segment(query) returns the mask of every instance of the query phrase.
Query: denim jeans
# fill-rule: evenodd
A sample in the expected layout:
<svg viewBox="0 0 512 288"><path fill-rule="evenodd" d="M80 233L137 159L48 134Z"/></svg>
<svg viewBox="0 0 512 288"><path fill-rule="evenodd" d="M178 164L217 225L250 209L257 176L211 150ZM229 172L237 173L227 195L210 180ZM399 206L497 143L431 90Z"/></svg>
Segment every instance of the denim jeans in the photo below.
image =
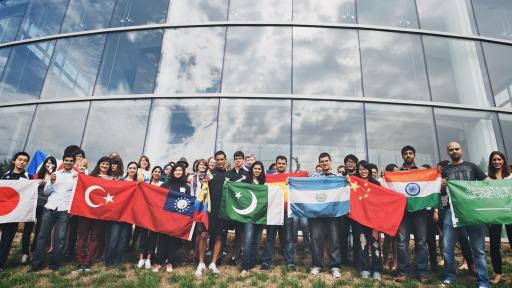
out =
<svg viewBox="0 0 512 288"><path fill-rule="evenodd" d="M360 246L353 250L357 252L358 266L355 267L360 272L366 271L374 273L376 272L381 273L382 271L382 266L381 249L380 244L378 238L374 238L372 233L372 229L359 223L354 221L353 224L354 229L353 233L354 237L359 239Z"/></svg>
<svg viewBox="0 0 512 288"><path fill-rule="evenodd" d="M285 215L284 223L283 227L279 226L266 226L267 236L267 240L265 244L264 251L262 258L262 264L265 264L271 266L275 251L276 236L279 229L283 228L285 232L285 240L280 242L284 244L284 256L288 265L295 265L295 261L294 257L295 253L295 239L296 231L294 223L294 219ZM282 235L279 236L282 237Z"/></svg>
<svg viewBox="0 0 512 288"><path fill-rule="evenodd" d="M32 266L39 267L43 265L45 256L47 251L47 246L52 236L52 229L54 230L55 236L55 240L51 254L50 267L56 267L60 266L65 246L65 244L68 228L68 221L69 219L67 211L58 211L45 209L42 216L42 221L39 233L37 237L37 243L32 262Z"/></svg>
<svg viewBox="0 0 512 288"><path fill-rule="evenodd" d="M131 228L131 224L122 222L110 222L110 237L108 245L108 250L105 262L106 266L115 266L121 264L124 260L125 255L130 242L131 234L130 236Z"/></svg>
<svg viewBox="0 0 512 288"><path fill-rule="evenodd" d="M454 249L459 236L458 230L464 229L469 237L469 241L473 252L477 273L477 282L480 287L490 287L486 260L485 241L486 228L485 225L474 225L461 228L454 228L452 221L452 213L451 209L446 209L446 215L444 220L443 233L443 253L445 264L445 280L453 282L457 280L456 271L456 267Z"/></svg>
<svg viewBox="0 0 512 288"><path fill-rule="evenodd" d="M398 265L397 270L398 274L407 274L409 271L409 241L411 232L413 232L415 244L415 272L417 276L428 276L428 251L426 243L427 233L427 210L421 210L414 212L405 212L404 216L400 225L398 233L398 244L397 248L398 260Z"/></svg>
<svg viewBox="0 0 512 288"><path fill-rule="evenodd" d="M330 268L338 268L341 264L340 241L339 243L340 232L339 225L340 218L310 218L309 220L311 237L311 245L312 267L322 267L324 237L327 236L328 242L328 259L329 257L328 266Z"/></svg>
<svg viewBox="0 0 512 288"><path fill-rule="evenodd" d="M294 232L294 239L295 243L297 243L298 235L298 231L301 230L302 231L304 250L304 252L311 252L311 240L309 226L309 219L305 217L293 217L295 228L296 228Z"/></svg>
<svg viewBox="0 0 512 288"><path fill-rule="evenodd" d="M261 232L264 226L256 224L245 223L243 224L244 232L245 238L244 236L243 249L242 261L241 270L249 270L253 268L256 264L258 256L258 249Z"/></svg>

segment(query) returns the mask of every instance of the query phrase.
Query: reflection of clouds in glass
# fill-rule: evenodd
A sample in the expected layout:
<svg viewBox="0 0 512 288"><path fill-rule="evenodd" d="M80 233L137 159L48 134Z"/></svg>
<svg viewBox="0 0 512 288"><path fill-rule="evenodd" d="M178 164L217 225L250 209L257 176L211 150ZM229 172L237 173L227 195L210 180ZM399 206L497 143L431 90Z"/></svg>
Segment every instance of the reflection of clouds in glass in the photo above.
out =
<svg viewBox="0 0 512 288"><path fill-rule="evenodd" d="M228 0L173 0L170 4L167 23L191 22L225 21L227 18Z"/></svg>
<svg viewBox="0 0 512 288"><path fill-rule="evenodd" d="M375 162L381 167L390 163L401 164L402 159L400 152L401 148L406 145L412 145L417 151L417 165L427 164L436 165L438 158L434 133L434 126L432 112L431 108L393 105L373 104L366 104L367 132L368 138L369 160Z"/></svg>
<svg viewBox="0 0 512 288"><path fill-rule="evenodd" d="M115 4L115 0L71 0L68 7L61 30L61 33L99 29L108 27L112 13Z"/></svg>
<svg viewBox="0 0 512 288"><path fill-rule="evenodd" d="M504 0L496 0L492 1L484 0L472 0L475 15L477 20L479 33L484 36L501 38L507 40L512 40L512 1Z"/></svg>
<svg viewBox="0 0 512 288"><path fill-rule="evenodd" d="M58 34L68 3L68 0L54 0L50 1L46 0L32 0L29 5L26 12L22 23L19 30L17 39L23 39L41 37L54 34Z"/></svg>
<svg viewBox="0 0 512 288"><path fill-rule="evenodd" d="M505 147L507 152L507 157L508 159L512 159L512 132L511 134L512 128L512 115L508 114L500 113L499 116L501 127L501 131L503 131L503 135Z"/></svg>
<svg viewBox="0 0 512 288"><path fill-rule="evenodd" d="M95 163L101 156L106 155L114 151L119 152L121 156L126 163L130 161L138 159L142 152L147 124L150 104L150 100L136 100L134 101L101 101L93 102L90 110L83 139L82 147L86 152L89 159Z"/></svg>
<svg viewBox="0 0 512 288"><path fill-rule="evenodd" d="M422 29L427 29L462 34L472 34L472 13L470 0L417 0L417 7Z"/></svg>
<svg viewBox="0 0 512 288"><path fill-rule="evenodd" d="M356 23L355 6L355 0L324 0L320 1L314 0L293 0L293 21L300 22L310 22L351 23Z"/></svg>
<svg viewBox="0 0 512 288"><path fill-rule="evenodd" d="M360 67L360 62L357 35L357 31L352 31L337 29L294 28L293 32L294 50L293 49L294 57L293 61L294 69L294 87L293 92L300 94L326 94L362 97Z"/></svg>
<svg viewBox="0 0 512 288"><path fill-rule="evenodd" d="M19 151L22 151L29 129L35 107L35 105L30 105L28 106L8 107L0 109L0 127L0 150L0 161L11 159L14 154Z"/></svg>
<svg viewBox="0 0 512 288"><path fill-rule="evenodd" d="M155 90L157 94L174 93L216 93L220 92L220 82L226 29L222 27L186 29L167 30L164 36L162 47L163 54L160 66L160 71L157 80L157 86Z"/></svg>
<svg viewBox="0 0 512 288"><path fill-rule="evenodd" d="M511 46L487 43L483 43L485 53L487 66L492 85L492 88L495 99L495 106L512 108L512 56L512 48Z"/></svg>
<svg viewBox="0 0 512 288"><path fill-rule="evenodd" d="M152 0L150 4L146 1L132 0L117 0L113 16L112 15L111 27L124 26L165 23L167 13L169 5L169 0Z"/></svg>
<svg viewBox="0 0 512 288"><path fill-rule="evenodd" d="M151 115L151 119L149 123L145 153L158 165L163 165L170 161L176 161L181 157L185 157L190 161L201 158L207 158L213 154L215 136L217 125L217 110L218 100L214 99L188 99L186 100L154 100Z"/></svg>
<svg viewBox="0 0 512 288"><path fill-rule="evenodd" d="M16 0L14 1L0 1L0 15L3 15L0 18L0 43L3 43L11 41L15 39L22 20L27 7L29 3L29 0ZM0 69L1 67L1 59L0 61Z"/></svg>
<svg viewBox="0 0 512 288"><path fill-rule="evenodd" d="M224 70L222 88L222 92L226 92L230 93L234 92L249 93L253 92L264 93L290 93L291 89L291 28L271 27L229 27L228 29L225 65Z"/></svg>
<svg viewBox="0 0 512 288"><path fill-rule="evenodd" d="M360 39L365 97L404 99L430 101L424 59L419 36L414 35L369 31L360 31Z"/></svg>
<svg viewBox="0 0 512 288"><path fill-rule="evenodd" d="M34 153L36 149L40 149L52 155L61 156L65 147L72 143L80 143L82 136L88 110L89 106L89 102L78 102L74 103L44 104L38 106L32 125L25 150L30 154Z"/></svg>
<svg viewBox="0 0 512 288"><path fill-rule="evenodd" d="M389 0L385 1L379 0L357 0L358 23L362 24L403 27L410 28L418 28L417 12L414 0Z"/></svg>
<svg viewBox="0 0 512 288"><path fill-rule="evenodd" d="M280 1L270 0L249 1L245 0L230 0L229 7L229 20L232 21L291 21L292 4L292 0L278 0Z"/></svg>

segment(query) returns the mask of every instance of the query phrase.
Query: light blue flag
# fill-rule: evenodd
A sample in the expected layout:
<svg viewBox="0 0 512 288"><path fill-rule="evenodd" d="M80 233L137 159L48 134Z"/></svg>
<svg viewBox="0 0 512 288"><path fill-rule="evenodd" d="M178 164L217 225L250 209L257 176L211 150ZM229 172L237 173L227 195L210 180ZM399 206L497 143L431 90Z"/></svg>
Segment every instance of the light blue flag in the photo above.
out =
<svg viewBox="0 0 512 288"><path fill-rule="evenodd" d="M294 216L311 218L328 217L340 217L350 212L350 189L344 177L293 177L289 179L289 194L288 199L290 216Z"/></svg>
<svg viewBox="0 0 512 288"><path fill-rule="evenodd" d="M37 149L33 156L32 157L30 162L26 170L27 172L33 176L36 176L37 173L44 161L48 156L48 154L38 149Z"/></svg>

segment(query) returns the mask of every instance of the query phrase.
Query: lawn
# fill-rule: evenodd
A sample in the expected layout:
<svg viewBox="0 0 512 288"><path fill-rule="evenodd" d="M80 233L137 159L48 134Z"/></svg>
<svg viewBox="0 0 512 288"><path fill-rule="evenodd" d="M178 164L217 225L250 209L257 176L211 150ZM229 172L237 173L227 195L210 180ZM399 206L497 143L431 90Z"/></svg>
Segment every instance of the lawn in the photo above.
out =
<svg viewBox="0 0 512 288"><path fill-rule="evenodd" d="M357 273L349 266L342 266L342 275L340 279L334 280L331 275L324 271L319 275L314 276L309 274L310 257L299 252L297 258L297 271L289 271L283 263L283 258L278 253L276 257L277 264L270 271L260 272L258 267L245 276L240 276L238 266L223 265L219 267L221 275L206 274L201 278L194 277L195 264L180 263L172 273L161 272L155 273L148 270L140 270L135 267L135 255L130 255L129 262L117 268L107 268L101 263L95 263L91 272L76 272L72 261L66 261L62 268L56 272L46 269L36 273L28 273L29 266L23 266L18 262L21 257L19 249L19 234L10 255L7 269L0 274L0 288L25 287L31 288L56 287L180 287L188 288L199 287L314 287L318 288L331 287L439 287L441 283L443 274L441 270L431 273L428 283L424 286L412 278L403 283L395 283L391 274L383 274L383 281L365 280L359 278ZM511 279L512 269L512 254L507 244L505 251L503 269L507 279ZM466 272L459 272L459 283L455 287L475 287L475 280ZM511 287L506 282L494 287ZM492 267L489 262L489 270L492 271ZM459 255L456 260L461 260Z"/></svg>

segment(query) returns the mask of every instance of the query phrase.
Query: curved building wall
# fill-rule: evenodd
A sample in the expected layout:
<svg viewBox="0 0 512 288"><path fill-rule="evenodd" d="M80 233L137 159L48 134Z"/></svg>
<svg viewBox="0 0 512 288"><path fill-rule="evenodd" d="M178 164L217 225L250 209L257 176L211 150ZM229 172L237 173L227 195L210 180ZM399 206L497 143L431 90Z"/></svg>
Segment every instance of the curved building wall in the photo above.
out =
<svg viewBox="0 0 512 288"><path fill-rule="evenodd" d="M221 148L230 155L237 149L254 153L268 165L280 153L292 159L292 169L313 170L320 152L331 152L334 164L340 164L344 155L351 153L382 166L388 163L401 163L400 148L408 143L416 147L418 163L434 164L446 158L445 147L448 141L455 140L462 143L468 160L484 165L491 150L503 150L512 158L512 7L511 1L471 0L281 0L151 0L8 0L0 2L0 127L0 159L8 158L18 150L24 149L31 153L40 148L58 156L68 144L80 144L93 162L102 155L116 150L126 159L135 159L144 152L157 164L184 156L189 159L204 158Z"/></svg>

